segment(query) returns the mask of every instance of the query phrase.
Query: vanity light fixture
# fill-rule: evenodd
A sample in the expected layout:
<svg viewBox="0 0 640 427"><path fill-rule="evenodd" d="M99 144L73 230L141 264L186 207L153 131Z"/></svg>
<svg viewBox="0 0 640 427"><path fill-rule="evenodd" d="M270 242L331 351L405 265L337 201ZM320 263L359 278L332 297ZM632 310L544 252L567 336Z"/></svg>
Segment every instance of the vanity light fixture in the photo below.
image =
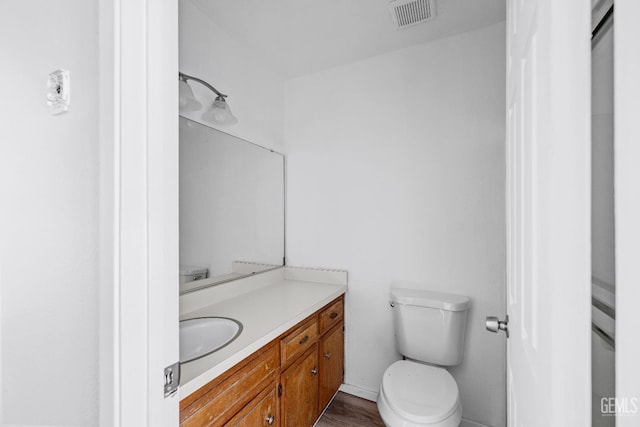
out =
<svg viewBox="0 0 640 427"><path fill-rule="evenodd" d="M203 113L202 119L215 124L226 125L236 124L238 120L232 113L225 99L227 96L220 92L204 80L179 72L179 104L180 112L189 112L196 111L202 108L202 104L196 99L191 88L187 82L191 80L198 82L216 94L216 97L210 108Z"/></svg>

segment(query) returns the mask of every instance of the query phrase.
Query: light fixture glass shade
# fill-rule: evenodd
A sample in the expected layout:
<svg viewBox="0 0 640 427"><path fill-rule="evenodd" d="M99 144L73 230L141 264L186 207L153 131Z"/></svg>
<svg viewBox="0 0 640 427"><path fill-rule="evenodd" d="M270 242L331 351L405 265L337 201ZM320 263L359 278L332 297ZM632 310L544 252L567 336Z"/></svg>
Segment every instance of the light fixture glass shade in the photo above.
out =
<svg viewBox="0 0 640 427"><path fill-rule="evenodd" d="M195 97L191 88L186 81L180 80L179 83L179 109L181 113L188 112L197 111L201 109L202 105Z"/></svg>
<svg viewBox="0 0 640 427"><path fill-rule="evenodd" d="M229 106L226 102L222 96L218 96L209 109L202 115L202 119L209 122L217 124L226 125L231 125L235 124L239 121L232 113Z"/></svg>

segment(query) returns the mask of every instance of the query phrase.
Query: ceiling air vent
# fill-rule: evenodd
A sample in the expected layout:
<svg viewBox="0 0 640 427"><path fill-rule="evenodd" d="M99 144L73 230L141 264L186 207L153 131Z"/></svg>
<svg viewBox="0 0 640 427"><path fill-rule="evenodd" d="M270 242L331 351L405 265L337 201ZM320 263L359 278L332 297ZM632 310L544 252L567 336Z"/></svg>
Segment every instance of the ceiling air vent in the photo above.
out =
<svg viewBox="0 0 640 427"><path fill-rule="evenodd" d="M436 0L394 0L389 3L389 7L392 17L396 29L403 29L429 20L435 18L436 14Z"/></svg>

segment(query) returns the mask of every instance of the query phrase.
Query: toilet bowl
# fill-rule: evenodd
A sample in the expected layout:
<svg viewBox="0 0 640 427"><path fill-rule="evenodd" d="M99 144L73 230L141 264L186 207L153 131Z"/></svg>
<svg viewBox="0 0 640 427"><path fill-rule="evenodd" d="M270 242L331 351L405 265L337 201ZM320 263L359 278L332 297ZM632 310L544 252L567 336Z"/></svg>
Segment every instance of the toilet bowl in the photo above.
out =
<svg viewBox="0 0 640 427"><path fill-rule="evenodd" d="M377 401L377 405L382 419L387 427L457 427L461 424L462 413L458 387L453 377L443 368L423 364L407 360L402 360L394 363L385 371Z"/></svg>

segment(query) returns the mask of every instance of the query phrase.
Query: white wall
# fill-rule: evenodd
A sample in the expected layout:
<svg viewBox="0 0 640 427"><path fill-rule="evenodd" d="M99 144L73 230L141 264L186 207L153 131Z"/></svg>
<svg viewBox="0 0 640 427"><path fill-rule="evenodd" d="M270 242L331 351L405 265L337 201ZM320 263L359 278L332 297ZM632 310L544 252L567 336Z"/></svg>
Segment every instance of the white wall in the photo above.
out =
<svg viewBox="0 0 640 427"><path fill-rule="evenodd" d="M179 61L181 71L203 79L228 96L227 100L232 111L239 121L236 125L218 126L223 131L277 151L282 151L283 142L284 108L284 78L261 60L251 51L241 43L229 36L189 0L180 0L179 19L180 28ZM214 96L212 92L195 82L189 82L196 96L206 106L206 102L213 102ZM197 121L201 121L202 112L185 113L188 118Z"/></svg>
<svg viewBox="0 0 640 427"><path fill-rule="evenodd" d="M0 2L0 50L3 59L0 71L4 100L0 107L0 244L0 425L46 425L93 426L98 424L98 232L98 36L97 1L67 0L56 1ZM45 103L46 80L48 73L58 68L70 69L72 90L70 112L51 117Z"/></svg>
<svg viewBox="0 0 640 427"><path fill-rule="evenodd" d="M484 316L505 314L505 269L504 166L505 106L505 24L498 24L484 29L401 50L287 82L285 139L288 165L287 264L327 266L349 270L350 278L346 318L346 384L377 392L383 372L399 356L394 349L391 311L387 303L390 284L397 280L411 281L417 287L467 295L472 299L464 362L452 370L460 388L464 417L494 426L505 426L505 336L484 331Z"/></svg>

